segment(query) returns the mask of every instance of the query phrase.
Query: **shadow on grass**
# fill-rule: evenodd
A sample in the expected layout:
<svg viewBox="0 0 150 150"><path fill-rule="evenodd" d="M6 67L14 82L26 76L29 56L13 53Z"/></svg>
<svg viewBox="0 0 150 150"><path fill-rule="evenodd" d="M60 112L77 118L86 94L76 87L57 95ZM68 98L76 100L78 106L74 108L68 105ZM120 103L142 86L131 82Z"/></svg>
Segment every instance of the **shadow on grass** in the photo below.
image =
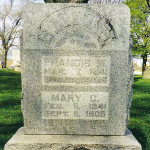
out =
<svg viewBox="0 0 150 150"><path fill-rule="evenodd" d="M134 91L137 92L141 92L139 93L145 92L143 93L147 92L150 92L150 86L146 85L147 86L141 85L133 85L133 93Z"/></svg>
<svg viewBox="0 0 150 150"><path fill-rule="evenodd" d="M135 75L134 78L134 82L136 82L143 77L141 76Z"/></svg>
<svg viewBox="0 0 150 150"><path fill-rule="evenodd" d="M10 98L9 96L6 100L4 97L4 99L0 101L0 108L7 108L19 105L21 105L21 101L19 100L21 100L21 96L13 99L14 98L10 96ZM20 95L21 95L21 94L20 93Z"/></svg>
<svg viewBox="0 0 150 150"><path fill-rule="evenodd" d="M23 126L23 124L13 124L15 125L9 124L6 125L0 124L0 150L4 149L4 146L8 141L16 132L19 128Z"/></svg>
<svg viewBox="0 0 150 150"><path fill-rule="evenodd" d="M142 146L142 150L147 150L149 149L146 149L147 145L147 138L145 134L143 133L142 128L141 129L135 121L134 124L130 124L128 127L129 129L137 140Z"/></svg>
<svg viewBox="0 0 150 150"><path fill-rule="evenodd" d="M142 75L141 77L139 76L134 76L134 80L133 89L135 92L142 92L140 93L145 92L150 92L150 80L146 79L142 79Z"/></svg>
<svg viewBox="0 0 150 150"><path fill-rule="evenodd" d="M18 75L17 77L13 77L9 76L6 77L0 76L0 91L3 90L13 90L14 88L14 90L22 88L21 87L21 77Z"/></svg>
<svg viewBox="0 0 150 150"><path fill-rule="evenodd" d="M132 118L143 117L148 116L146 115L150 114L150 110L149 99L140 98L140 101L139 98L137 98L133 100L137 102L138 103L132 103L130 111L131 111L130 117Z"/></svg>
<svg viewBox="0 0 150 150"><path fill-rule="evenodd" d="M20 72L15 72L14 70L6 68L2 69L0 69L0 76L13 76L20 75Z"/></svg>

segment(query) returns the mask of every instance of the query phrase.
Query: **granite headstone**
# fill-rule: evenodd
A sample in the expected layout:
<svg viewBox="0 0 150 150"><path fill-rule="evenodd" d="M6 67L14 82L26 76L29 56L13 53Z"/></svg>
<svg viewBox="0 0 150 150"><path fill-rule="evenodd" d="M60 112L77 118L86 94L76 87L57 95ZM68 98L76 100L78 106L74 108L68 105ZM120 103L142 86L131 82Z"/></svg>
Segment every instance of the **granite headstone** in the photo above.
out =
<svg viewBox="0 0 150 150"><path fill-rule="evenodd" d="M129 8L125 5L69 4L31 4L25 10L23 17L24 22L21 54L22 84L22 109L24 120L24 128L19 130L14 137L8 143L6 147L11 147L16 138L20 136L18 140L19 145L16 149L22 147L25 149L36 149L41 148L57 150L63 149L72 150L83 148L94 150L102 149L123 150L135 149L141 150L140 144L134 138L128 130L126 133L129 116L129 110L132 98L132 83L133 79L132 56L130 36L130 13Z"/></svg>
<svg viewBox="0 0 150 150"><path fill-rule="evenodd" d="M21 53L22 61L22 86L23 90L22 107L25 129L25 134L72 134L95 135L125 135L129 105L129 99L127 95L131 95L132 78L131 65L131 59L129 46L130 30L130 12L127 6L123 5L100 5L94 4L90 5L84 4L36 4L26 8L23 18L24 19L23 42L23 48Z"/></svg>

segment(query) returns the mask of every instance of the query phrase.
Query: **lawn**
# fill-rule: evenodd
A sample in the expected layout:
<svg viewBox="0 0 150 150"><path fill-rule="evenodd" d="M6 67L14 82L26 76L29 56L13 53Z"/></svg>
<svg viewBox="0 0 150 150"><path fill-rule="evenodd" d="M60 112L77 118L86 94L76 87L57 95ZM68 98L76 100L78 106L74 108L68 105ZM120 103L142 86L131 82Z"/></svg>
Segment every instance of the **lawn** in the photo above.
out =
<svg viewBox="0 0 150 150"><path fill-rule="evenodd" d="M23 126L23 119L21 111L21 101L20 103L21 97L21 77L20 72L15 72L11 70L7 69L0 69L0 150L2 150L5 144L12 136L17 130L19 128L22 126Z"/></svg>
<svg viewBox="0 0 150 150"><path fill-rule="evenodd" d="M0 150L3 150L3 148L5 144L20 127L23 126L23 119L21 111L21 76L19 72L15 72L11 70L7 69L0 69ZM150 80L140 78L142 77L140 76L135 76L134 78L133 93L133 100L132 105L130 111L131 111L129 124L128 127L136 138L141 144L143 150L150 150Z"/></svg>
<svg viewBox="0 0 150 150"><path fill-rule="evenodd" d="M140 76L134 76L133 93L133 98L131 107L130 112L130 118L129 122L128 127L132 132L133 134L140 143L142 146L142 150L150 150L150 79L142 79L142 77Z"/></svg>

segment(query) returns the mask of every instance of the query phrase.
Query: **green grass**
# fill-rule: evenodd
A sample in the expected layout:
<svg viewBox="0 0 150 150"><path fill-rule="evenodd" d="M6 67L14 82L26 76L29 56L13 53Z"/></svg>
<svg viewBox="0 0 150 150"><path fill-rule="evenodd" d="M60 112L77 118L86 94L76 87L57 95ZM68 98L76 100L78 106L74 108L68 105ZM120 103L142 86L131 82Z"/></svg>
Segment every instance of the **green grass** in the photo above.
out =
<svg viewBox="0 0 150 150"><path fill-rule="evenodd" d="M0 150L2 150L5 144L22 125L23 127L23 119L21 111L21 101L20 103L21 97L21 77L20 72L14 72L13 70L5 69L0 69Z"/></svg>
<svg viewBox="0 0 150 150"><path fill-rule="evenodd" d="M11 70L7 69L0 69L0 150L2 150L5 144L22 125L23 127L23 119L21 111L21 101L20 103L21 97L21 76L19 72L15 72ZM133 91L133 98L132 105L130 111L131 112L128 127L136 138L141 144L142 146L142 150L150 150L150 80L144 79L143 80L141 76L135 76L134 80Z"/></svg>
<svg viewBox="0 0 150 150"><path fill-rule="evenodd" d="M131 107L130 112L130 118L129 122L128 127L132 132L133 134L140 143L142 146L142 150L150 150L150 79L142 79L142 76L134 76L133 94L133 98Z"/></svg>

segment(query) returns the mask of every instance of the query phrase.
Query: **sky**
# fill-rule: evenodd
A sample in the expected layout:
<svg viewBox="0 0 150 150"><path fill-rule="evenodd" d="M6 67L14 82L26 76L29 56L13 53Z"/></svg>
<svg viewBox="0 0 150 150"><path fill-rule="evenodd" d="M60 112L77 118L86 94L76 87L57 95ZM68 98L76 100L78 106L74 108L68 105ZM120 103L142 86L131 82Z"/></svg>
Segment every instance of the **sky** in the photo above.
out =
<svg viewBox="0 0 150 150"><path fill-rule="evenodd" d="M3 5L8 3L9 5L10 1L8 0L0 0L0 6L4 6ZM12 59L12 52L10 48L10 51L8 53L8 59ZM12 5L16 5L16 6L20 4L20 0L14 0L14 4ZM36 3L44 3L44 0L36 0ZM0 42L0 46L1 48L1 44ZM1 21L0 23L1 25Z"/></svg>
<svg viewBox="0 0 150 150"><path fill-rule="evenodd" d="M5 3L9 3L9 0L0 0L0 5ZM14 4L17 5L15 4L19 4L20 0L14 0ZM37 3L44 3L44 0L37 0Z"/></svg>

